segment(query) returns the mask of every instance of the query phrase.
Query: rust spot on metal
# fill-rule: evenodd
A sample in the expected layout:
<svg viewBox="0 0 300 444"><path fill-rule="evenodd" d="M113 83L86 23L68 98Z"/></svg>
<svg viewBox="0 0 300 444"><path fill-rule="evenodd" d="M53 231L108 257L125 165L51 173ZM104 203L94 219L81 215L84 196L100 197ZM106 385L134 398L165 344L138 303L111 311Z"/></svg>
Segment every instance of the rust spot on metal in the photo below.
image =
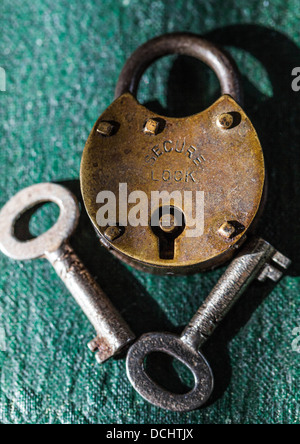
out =
<svg viewBox="0 0 300 444"><path fill-rule="evenodd" d="M155 135L158 133L160 124L157 120L151 118L147 120L143 129L144 133L149 134Z"/></svg>
<svg viewBox="0 0 300 444"><path fill-rule="evenodd" d="M218 126L223 129L229 129L232 127L233 123L233 117L231 114L227 113L222 113L219 117L218 115L217 122Z"/></svg>
<svg viewBox="0 0 300 444"><path fill-rule="evenodd" d="M113 134L115 127L113 124L113 123L106 121L100 121L97 127L96 131L100 134L104 136L109 136Z"/></svg>
<svg viewBox="0 0 300 444"><path fill-rule="evenodd" d="M93 352L96 352L95 358L100 365L102 363L111 357L114 353L114 351L108 342L104 337L100 337L98 336L92 340L88 345L89 349Z"/></svg>
<svg viewBox="0 0 300 444"><path fill-rule="evenodd" d="M218 231L221 236L228 239L234 235L235 231L235 227L230 222L226 222L222 224Z"/></svg>
<svg viewBox="0 0 300 444"><path fill-rule="evenodd" d="M112 242L122 235L124 231L124 228L122 227L114 226L110 226L108 227L107 227L104 233L104 236L111 242Z"/></svg>

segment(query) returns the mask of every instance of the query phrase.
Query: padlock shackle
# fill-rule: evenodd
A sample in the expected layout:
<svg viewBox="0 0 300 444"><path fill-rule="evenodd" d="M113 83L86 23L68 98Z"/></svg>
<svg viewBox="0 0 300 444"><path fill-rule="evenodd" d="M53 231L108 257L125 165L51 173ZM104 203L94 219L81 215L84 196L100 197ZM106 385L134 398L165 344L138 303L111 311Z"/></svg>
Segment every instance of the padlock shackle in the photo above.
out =
<svg viewBox="0 0 300 444"><path fill-rule="evenodd" d="M241 106L243 96L239 73L234 61L222 50L210 42L194 34L186 33L170 33L152 39L139 47L130 57L126 62L119 77L116 87L115 94L115 99L127 91L136 96L139 83L142 76L146 69L156 60L164 56L172 54L177 54L190 56L199 59L210 67L216 74L220 83L222 94L230 94Z"/></svg>

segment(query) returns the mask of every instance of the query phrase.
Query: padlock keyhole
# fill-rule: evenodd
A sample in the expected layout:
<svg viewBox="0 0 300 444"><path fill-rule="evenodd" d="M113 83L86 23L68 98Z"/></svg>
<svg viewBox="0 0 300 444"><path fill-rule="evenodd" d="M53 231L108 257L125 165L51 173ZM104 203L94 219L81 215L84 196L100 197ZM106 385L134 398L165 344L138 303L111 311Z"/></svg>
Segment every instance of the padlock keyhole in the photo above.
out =
<svg viewBox="0 0 300 444"><path fill-rule="evenodd" d="M151 227L154 234L158 237L159 247L159 255L160 259L169 260L174 259L175 247L175 241L184 230L185 228L185 220L184 215L182 211L176 207L172 206L163 206L158 209L152 216L151 221Z"/></svg>

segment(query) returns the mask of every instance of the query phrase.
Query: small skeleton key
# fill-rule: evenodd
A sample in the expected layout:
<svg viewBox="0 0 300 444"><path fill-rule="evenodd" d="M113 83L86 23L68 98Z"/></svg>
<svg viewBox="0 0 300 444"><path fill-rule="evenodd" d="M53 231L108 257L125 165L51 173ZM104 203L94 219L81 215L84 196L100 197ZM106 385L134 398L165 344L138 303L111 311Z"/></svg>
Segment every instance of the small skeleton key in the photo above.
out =
<svg viewBox="0 0 300 444"><path fill-rule="evenodd" d="M210 366L202 354L198 351L213 332L219 323L251 282L256 278L261 282L268 278L276 282L281 278L282 274L272 263L276 264L285 269L290 265L290 260L279 252L267 242L260 238L255 238L248 242L241 253L232 261L207 298L186 327L180 337L170 333L146 333L130 347L127 357L127 373L130 381L139 394L154 405L173 411L188 411L199 407L207 401L213 390L213 376ZM176 394L165 390L153 381L147 374L144 367L145 356L153 352L164 352L174 357L186 365L193 374L195 382L194 388L186 394Z"/></svg>
<svg viewBox="0 0 300 444"><path fill-rule="evenodd" d="M97 333L97 337L89 343L89 348L93 351L97 351L96 358L100 364L117 353L134 339L134 335L125 322L79 259L67 241L76 228L79 216L78 202L73 194L65 188L59 185L50 183L42 183L25 188L9 200L0 212L0 248L4 254L12 258L20 260L32 259L43 257L48 260L71 293L94 327ZM42 202L52 201L60 207L60 215L54 226L44 233L34 239L22 242L14 236L14 226L16 221L24 212Z"/></svg>

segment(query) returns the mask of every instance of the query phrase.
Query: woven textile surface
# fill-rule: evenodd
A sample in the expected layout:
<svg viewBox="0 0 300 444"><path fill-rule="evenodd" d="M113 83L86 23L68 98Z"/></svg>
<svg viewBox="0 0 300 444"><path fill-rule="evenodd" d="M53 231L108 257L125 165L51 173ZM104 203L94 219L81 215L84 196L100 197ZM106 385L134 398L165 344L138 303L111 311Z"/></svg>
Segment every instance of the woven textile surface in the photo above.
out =
<svg viewBox="0 0 300 444"><path fill-rule="evenodd" d="M16 262L0 254L0 423L165 423L169 424L240 423L299 423L299 358L296 327L300 327L299 307L300 293L300 172L299 139L300 93L292 90L292 69L300 64L300 8L298 0L251 1L157 0L74 0L70 2L65 0L1 0L0 11L1 32L0 45L0 66L6 71L6 92L0 92L0 124L1 134L0 165L0 207L19 190L34 183L52 181L65 185L79 197L79 168L83 147L94 122L112 101L118 76L127 57L142 43L165 32L186 31L200 34L227 49L236 61L242 75L246 111L257 130L264 150L268 172L268 201L258 228L258 233L293 260L293 265L277 285L254 283L233 309L204 347L204 353L211 363L215 376L215 390L207 406L189 413L168 412L148 404L133 390L126 377L124 355L98 366L86 345L95 335L92 327L46 260ZM225 268L186 277L154 276L137 271L121 263L99 245L86 215L83 210L79 227L71 242L88 268L138 335L148 331L180 332L201 303ZM200 62L187 57L170 56L158 61L145 72L140 84L138 99L152 109L170 116L183 116L203 110L220 95L218 83L213 73ZM171 389L192 383L187 370L165 358L153 357L148 369ZM57 216L56 206L48 204L38 210L30 221L30 231L36 235L50 227Z"/></svg>

